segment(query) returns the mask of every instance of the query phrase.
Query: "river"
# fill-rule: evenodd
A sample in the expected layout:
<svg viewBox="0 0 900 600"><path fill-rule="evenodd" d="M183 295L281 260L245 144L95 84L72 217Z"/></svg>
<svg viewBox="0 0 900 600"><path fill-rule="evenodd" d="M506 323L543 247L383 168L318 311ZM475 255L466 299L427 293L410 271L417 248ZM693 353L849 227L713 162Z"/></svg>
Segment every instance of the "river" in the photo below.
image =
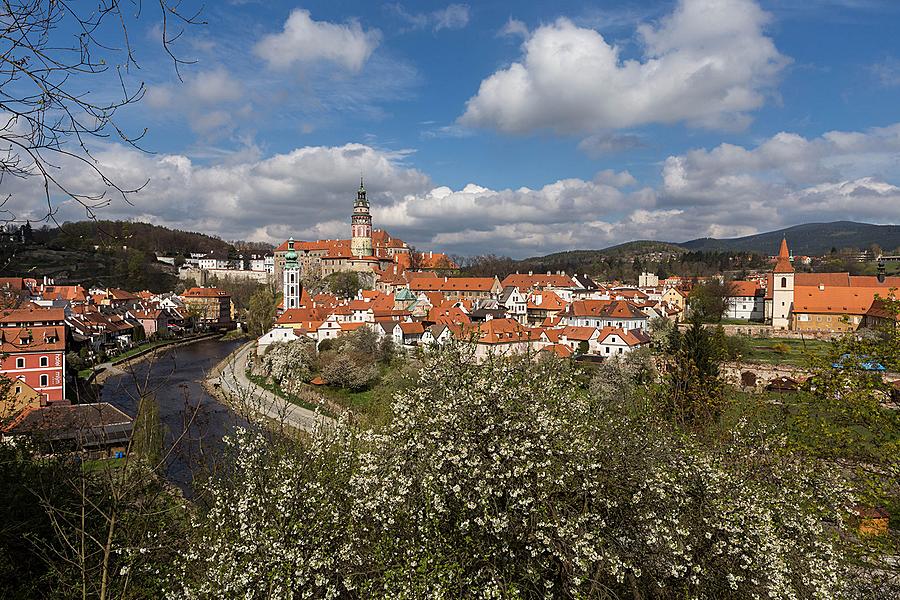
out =
<svg viewBox="0 0 900 600"><path fill-rule="evenodd" d="M194 477L206 469L215 468L222 446L222 437L233 431L236 424L246 424L244 420L208 393L201 384L208 371L243 343L239 341L227 342L209 339L167 350L156 357L137 362L128 374L110 377L102 384L101 401L110 402L134 418L139 396L138 390L143 388L153 393L159 406L160 417L166 429L166 448L170 448L177 437L185 434L171 453L166 466L166 477L189 495Z"/></svg>

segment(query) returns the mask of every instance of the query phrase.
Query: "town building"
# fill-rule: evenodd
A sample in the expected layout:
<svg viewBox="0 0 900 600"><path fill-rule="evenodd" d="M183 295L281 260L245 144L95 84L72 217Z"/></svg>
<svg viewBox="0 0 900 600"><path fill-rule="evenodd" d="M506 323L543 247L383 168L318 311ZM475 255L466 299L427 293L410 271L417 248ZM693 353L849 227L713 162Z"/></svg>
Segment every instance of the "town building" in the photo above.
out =
<svg viewBox="0 0 900 600"><path fill-rule="evenodd" d="M40 395L41 405L65 401L65 362L66 340L65 313L59 308L48 309L35 307L31 308L0 311L0 374L13 381L13 392L18 395L25 391L24 385L15 390L16 382L22 382Z"/></svg>
<svg viewBox="0 0 900 600"><path fill-rule="evenodd" d="M730 290L725 314L725 318L752 321L763 321L765 316L765 292L756 281L734 281L729 283Z"/></svg>
<svg viewBox="0 0 900 600"><path fill-rule="evenodd" d="M768 275L765 302L765 316L774 328L817 333L836 333L854 331L864 324L869 313L878 298L887 299L900 287L900 277L887 277L882 273L877 276L855 276L848 273L795 273L791 263L786 240L783 240L774 268ZM872 315L879 312L877 308Z"/></svg>
<svg viewBox="0 0 900 600"><path fill-rule="evenodd" d="M229 292L216 288L194 287L184 292L182 298L189 313L197 318L200 324L213 328L230 328L233 324L231 298Z"/></svg>

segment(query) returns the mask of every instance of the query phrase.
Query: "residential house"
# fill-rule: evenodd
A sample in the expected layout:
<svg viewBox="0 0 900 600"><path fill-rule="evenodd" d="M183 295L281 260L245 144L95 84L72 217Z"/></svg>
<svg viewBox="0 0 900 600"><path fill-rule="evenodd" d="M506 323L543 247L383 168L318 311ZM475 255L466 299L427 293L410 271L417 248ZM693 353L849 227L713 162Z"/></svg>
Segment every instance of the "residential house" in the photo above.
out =
<svg viewBox="0 0 900 600"><path fill-rule="evenodd" d="M233 324L230 293L217 288L193 287L183 293L182 298L187 308L189 314L197 318L202 325L214 328L230 328Z"/></svg>
<svg viewBox="0 0 900 600"><path fill-rule="evenodd" d="M598 352L601 356L608 357L619 356L630 352L642 346L649 345L650 341L650 337L648 333L641 329L626 330L614 327L605 327L599 332L597 342Z"/></svg>
<svg viewBox="0 0 900 600"><path fill-rule="evenodd" d="M725 318L752 321L763 321L765 314L765 292L756 281L734 281L727 284L730 290L726 309Z"/></svg>
<svg viewBox="0 0 900 600"><path fill-rule="evenodd" d="M66 340L65 315L61 309L37 309L0 310L0 374L13 381L21 380L40 395L41 404L65 402L65 362Z"/></svg>
<svg viewBox="0 0 900 600"><path fill-rule="evenodd" d="M627 300L575 300L566 310L563 314L567 325L601 328L606 327L616 327L627 330L636 329L647 329L649 319L637 306Z"/></svg>

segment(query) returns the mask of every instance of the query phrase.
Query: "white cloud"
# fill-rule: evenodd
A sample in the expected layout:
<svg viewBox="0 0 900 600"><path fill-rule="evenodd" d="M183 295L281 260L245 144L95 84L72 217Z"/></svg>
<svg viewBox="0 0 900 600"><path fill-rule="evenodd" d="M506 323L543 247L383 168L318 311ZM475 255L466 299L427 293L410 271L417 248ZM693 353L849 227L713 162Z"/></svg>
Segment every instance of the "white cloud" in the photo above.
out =
<svg viewBox="0 0 900 600"><path fill-rule="evenodd" d="M407 23L410 29L416 30L430 27L435 31L446 29L450 30L461 29L468 25L470 17L470 10L468 5L455 3L431 12L410 13L400 3L387 4L386 9Z"/></svg>
<svg viewBox="0 0 900 600"><path fill-rule="evenodd" d="M529 34L528 26L522 21L509 17L507 21L497 34L506 37L516 37L527 38Z"/></svg>
<svg viewBox="0 0 900 600"><path fill-rule="evenodd" d="M352 72L359 72L380 42L381 35L378 30L364 31L358 21L341 24L313 20L308 9L294 9L285 22L282 32L264 36L254 47L254 52L266 61L271 68L282 70L301 64L312 64L321 61L328 61L341 66Z"/></svg>
<svg viewBox="0 0 900 600"><path fill-rule="evenodd" d="M577 148L592 158L599 158L608 155L639 148L645 147L645 143L640 136L632 134L620 134L602 133L589 136L580 141Z"/></svg>
<svg viewBox="0 0 900 600"><path fill-rule="evenodd" d="M95 154L108 177L124 187L138 187L149 176L150 183L129 205L117 199L98 213L104 218L138 218L169 226L214 233L229 239L265 239L276 243L292 235L302 239L345 237L359 173L364 173L372 204L375 224L419 247L471 255L486 252L522 256L579 248L599 248L634 239L684 240L706 236L738 236L800 223L849 219L880 223L900 223L900 124L858 132L831 131L814 138L781 132L751 147L724 144L669 157L661 167L661 183L655 189L639 181L629 171L601 170L589 181L576 178L561 179L536 188L492 189L474 182L457 189L435 184L427 174L410 166L411 152L381 150L370 145L310 146L263 158L252 144L241 154L209 157L215 163L203 166L182 155L149 155L115 145L102 146ZM40 219L46 210L37 181L10 180L7 187L13 199L5 206L20 218ZM88 171L63 162L63 183L74 191L94 194L106 186ZM70 201L61 203L58 219L84 218L84 212Z"/></svg>
<svg viewBox="0 0 900 600"><path fill-rule="evenodd" d="M434 30L449 29L460 29L465 27L469 21L469 9L468 5L460 4L451 4L443 9L438 10L433 13L434 17Z"/></svg>
<svg viewBox="0 0 900 600"><path fill-rule="evenodd" d="M685 122L696 126L731 128L747 125L750 112L762 106L787 61L763 32L769 16L752 0L680 0L675 10L656 25L641 25L637 32L643 48L643 59L624 59L619 48L610 44L598 31L578 26L564 18L538 28L523 42L523 58L483 80L477 94L469 100L460 122L466 125L489 127L509 133L522 133L545 129L566 133L626 128L644 124Z"/></svg>

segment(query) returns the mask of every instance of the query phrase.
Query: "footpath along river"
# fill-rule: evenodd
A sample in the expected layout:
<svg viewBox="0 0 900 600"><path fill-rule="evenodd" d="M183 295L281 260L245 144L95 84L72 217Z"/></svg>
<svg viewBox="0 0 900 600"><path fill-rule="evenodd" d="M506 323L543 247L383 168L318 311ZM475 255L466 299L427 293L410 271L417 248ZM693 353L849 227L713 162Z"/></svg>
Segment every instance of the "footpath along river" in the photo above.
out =
<svg viewBox="0 0 900 600"><path fill-rule="evenodd" d="M186 433L168 459L166 477L189 495L195 473L199 475L202 467L214 467L222 449L222 437L232 432L236 424L246 424L245 420L208 393L201 383L206 377L208 371L241 345L240 341L225 342L214 339L207 339L195 343L169 349L135 364L126 374L109 377L102 385L101 400L109 402L134 417L136 413L140 389L144 388L153 393L159 406L160 417L166 429L166 449L185 431Z"/></svg>

